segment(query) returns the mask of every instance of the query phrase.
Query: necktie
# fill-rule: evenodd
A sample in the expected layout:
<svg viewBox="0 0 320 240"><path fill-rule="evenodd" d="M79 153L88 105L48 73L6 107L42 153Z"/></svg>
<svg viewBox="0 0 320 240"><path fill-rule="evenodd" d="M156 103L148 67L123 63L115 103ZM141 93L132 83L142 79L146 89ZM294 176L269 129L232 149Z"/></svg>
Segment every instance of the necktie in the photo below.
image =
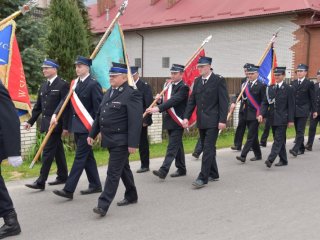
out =
<svg viewBox="0 0 320 240"><path fill-rule="evenodd" d="M202 79L203 85L205 85L208 79Z"/></svg>
<svg viewBox="0 0 320 240"><path fill-rule="evenodd" d="M301 83L301 80L298 80L298 85L302 84Z"/></svg>
<svg viewBox="0 0 320 240"><path fill-rule="evenodd" d="M115 93L116 89L112 88L110 94L110 99L114 93Z"/></svg>
<svg viewBox="0 0 320 240"><path fill-rule="evenodd" d="M48 88L50 85L50 81L48 79L47 84Z"/></svg>
<svg viewBox="0 0 320 240"><path fill-rule="evenodd" d="M249 88L250 90L252 86L252 82L250 80L248 84Z"/></svg>
<svg viewBox="0 0 320 240"><path fill-rule="evenodd" d="M278 92L279 88L279 84L276 84L276 92Z"/></svg>

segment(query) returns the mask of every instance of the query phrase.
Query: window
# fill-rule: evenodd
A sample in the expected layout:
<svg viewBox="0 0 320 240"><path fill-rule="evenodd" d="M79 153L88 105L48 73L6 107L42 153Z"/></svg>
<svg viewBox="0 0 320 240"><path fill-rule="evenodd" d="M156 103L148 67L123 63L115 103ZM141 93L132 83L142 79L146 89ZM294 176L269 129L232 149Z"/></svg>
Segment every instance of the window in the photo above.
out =
<svg viewBox="0 0 320 240"><path fill-rule="evenodd" d="M168 57L163 57L162 60L162 68L169 68L170 64L170 58Z"/></svg>
<svg viewBox="0 0 320 240"><path fill-rule="evenodd" d="M134 59L135 64L134 65L140 68L142 67L142 62L141 58L135 58L135 61Z"/></svg>

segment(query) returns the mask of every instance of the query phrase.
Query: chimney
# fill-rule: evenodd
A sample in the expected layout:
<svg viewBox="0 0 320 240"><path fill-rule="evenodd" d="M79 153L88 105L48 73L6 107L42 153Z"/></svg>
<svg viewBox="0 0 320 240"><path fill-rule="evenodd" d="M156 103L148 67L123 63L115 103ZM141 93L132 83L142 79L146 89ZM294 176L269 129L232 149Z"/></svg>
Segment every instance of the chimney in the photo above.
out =
<svg viewBox="0 0 320 240"><path fill-rule="evenodd" d="M155 5L158 1L159 3L159 0L151 0L151 5Z"/></svg>
<svg viewBox="0 0 320 240"><path fill-rule="evenodd" d="M100 16L106 13L106 9L112 10L111 9L116 6L116 0L97 0L98 6L98 12L99 16Z"/></svg>
<svg viewBox="0 0 320 240"><path fill-rule="evenodd" d="M179 2L181 0L166 0L167 2L167 9L171 8Z"/></svg>

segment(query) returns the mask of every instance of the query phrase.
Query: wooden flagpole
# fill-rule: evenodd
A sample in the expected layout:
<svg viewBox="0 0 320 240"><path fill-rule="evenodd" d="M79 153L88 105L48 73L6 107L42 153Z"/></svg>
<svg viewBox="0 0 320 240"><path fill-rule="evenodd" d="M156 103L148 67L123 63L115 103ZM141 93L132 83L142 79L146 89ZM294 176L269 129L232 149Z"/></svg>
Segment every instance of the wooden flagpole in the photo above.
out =
<svg viewBox="0 0 320 240"><path fill-rule="evenodd" d="M197 56L206 44L212 39L212 35L211 35L206 38L188 61L185 66L185 68L187 68ZM171 81L159 94L161 97L168 88L170 84L171 85ZM160 98L156 98L149 107L150 108L154 107L159 99ZM143 117L143 118L147 116L148 113L144 112Z"/></svg>
<svg viewBox="0 0 320 240"><path fill-rule="evenodd" d="M128 0L125 0L120 7L117 14L109 26L101 39L93 52L90 57L92 59L96 56L99 51L109 35L118 19L122 16L128 4ZM41 154L51 135L56 125L50 125L49 129L44 139L35 156L32 162L29 167L31 169L38 160ZM56 121L58 122L62 115L62 114L66 107L73 93L74 89L72 87L65 99L61 108L56 117Z"/></svg>

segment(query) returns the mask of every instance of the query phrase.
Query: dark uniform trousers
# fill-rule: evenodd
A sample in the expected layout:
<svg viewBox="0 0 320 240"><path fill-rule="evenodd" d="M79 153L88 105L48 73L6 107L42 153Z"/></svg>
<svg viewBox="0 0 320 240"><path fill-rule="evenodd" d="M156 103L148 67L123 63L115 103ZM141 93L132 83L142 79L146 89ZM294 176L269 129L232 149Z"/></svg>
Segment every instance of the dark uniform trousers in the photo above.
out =
<svg viewBox="0 0 320 240"><path fill-rule="evenodd" d="M184 153L184 149L182 139L183 134L184 130L182 129L170 129L172 130L168 130L169 139L169 143L168 143L166 155L163 163L160 169L163 173L167 174L173 161L175 160L175 165L179 172L179 173L184 174L186 173L185 157Z"/></svg>
<svg viewBox="0 0 320 240"><path fill-rule="evenodd" d="M129 159L128 146L123 146L121 147L108 148L109 154L110 154L108 166L106 184L105 182L104 190L100 196L98 202L98 207L99 207L107 211L116 194L118 188L120 177L125 187L125 194L124 198L131 202L136 201L138 198L137 191L135 185L133 175L129 163Z"/></svg>
<svg viewBox="0 0 320 240"><path fill-rule="evenodd" d="M247 141L246 142L241 153L241 157L246 157L252 147L255 157L260 157L262 156L258 137L259 123L256 119L257 111L257 110L249 100L248 98L245 103L244 114L245 120L246 118L246 125L248 129ZM248 85L248 90L252 96L255 100L257 104L261 104L265 96L265 85L258 80L255 80L253 84L251 81ZM245 93L245 97L247 97L246 95Z"/></svg>
<svg viewBox="0 0 320 240"><path fill-rule="evenodd" d="M267 118L264 125L264 130L261 137L260 142L260 143L265 144L267 143L267 140L269 136L271 126L269 121L268 118Z"/></svg>
<svg viewBox="0 0 320 240"><path fill-rule="evenodd" d="M149 162L150 164L149 155L150 157L149 148L148 131L148 126L144 127L143 125L140 136L139 152L141 161L141 168L149 168Z"/></svg>
<svg viewBox="0 0 320 240"><path fill-rule="evenodd" d="M33 125L42 113L42 117L40 127L40 132L46 133L49 129L51 117L61 100L63 100L69 91L69 87L67 83L59 77L56 77L50 86L48 83L50 82L47 81L42 84L38 92L38 96L37 101L32 111L32 115L28 122L29 124ZM52 163L55 158L57 167L57 179L64 181L68 178L68 172L64 150L63 145L61 140L61 136L63 125L67 124L66 114L63 114L62 118L59 122L48 141L43 150L42 159L42 165L39 178L37 180L37 184L44 185L48 177Z"/></svg>
<svg viewBox="0 0 320 240"><path fill-rule="evenodd" d="M310 123L308 136L308 140L307 144L310 146L312 146L313 145L316 133L316 129L319 122L320 124L320 117L318 114L317 118L313 118L312 114L310 117Z"/></svg>
<svg viewBox="0 0 320 240"><path fill-rule="evenodd" d="M208 183L209 176L213 178L219 178L218 168L216 161L216 143L219 131L218 127L219 123L226 123L229 100L225 79L221 76L213 73L212 72L207 80L203 80L202 77L195 79L193 90L188 102L188 104L184 116L185 119L189 119L191 116L196 106L197 108L197 126L199 130L201 142L203 150L201 169L197 179L202 180L204 184Z"/></svg>
<svg viewBox="0 0 320 240"><path fill-rule="evenodd" d="M240 103L239 116L238 126L237 126L234 138L234 146L238 147L240 149L242 148L242 144L246 128L246 121L244 117L243 105L243 101L241 99ZM243 78L241 81L242 88L247 80L247 78ZM234 103L236 103L236 100L240 94L240 92L234 97L233 102Z"/></svg>
<svg viewBox="0 0 320 240"><path fill-rule="evenodd" d="M280 160L280 162L283 162L284 164L288 164L287 158L286 147L286 134L287 126L285 125L281 126L272 126L272 130L274 141L273 145L272 146L270 156L269 154L268 159L270 162L274 162L274 161L279 154Z"/></svg>
<svg viewBox="0 0 320 240"><path fill-rule="evenodd" d="M171 164L175 159L175 166L177 167L177 171L181 174L185 174L186 172L184 149L182 139L184 129L175 122L168 112L169 109L173 107L178 117L182 119L186 106L188 99L189 87L181 80L180 82L172 85L172 91L171 98L159 105L158 104L159 109L163 114L163 129L167 130L169 136L169 140L166 155L164 161L161 167L160 166L160 171L166 175L168 174Z"/></svg>
<svg viewBox="0 0 320 240"><path fill-rule="evenodd" d="M243 112L239 112L239 120L238 125L236 129L234 140L234 146L238 147L240 149L242 148L242 144L246 128L246 121L243 115L245 114Z"/></svg>
<svg viewBox="0 0 320 240"><path fill-rule="evenodd" d="M61 141L61 133L59 133L53 132L48 141L44 149L43 148L42 158L43 160L39 178L37 180L38 184L43 185L44 185L47 180L53 160L55 159L56 160L57 170L57 179L64 181L67 179L68 175L67 165L65 155L62 139Z"/></svg>
<svg viewBox="0 0 320 240"><path fill-rule="evenodd" d="M73 193L75 191L77 184L84 169L86 173L89 183L89 188L98 188L102 186L100 181L96 163L91 146L87 144L88 133L74 133L74 135L76 146L76 153L73 165L66 183L64 189L65 191Z"/></svg>
<svg viewBox="0 0 320 240"><path fill-rule="evenodd" d="M197 154L198 155L200 155L203 151L203 146L201 142L201 138L199 137L196 144L195 148L193 152Z"/></svg>
<svg viewBox="0 0 320 240"><path fill-rule="evenodd" d="M199 129L200 136L201 142L203 146L203 153L201 169L198 178L202 180L206 183L208 182L208 178L209 176L215 179L215 178L219 178L219 174L217 165L216 160L216 143L219 133L219 129L217 128L210 128L208 129Z"/></svg>
<svg viewBox="0 0 320 240"><path fill-rule="evenodd" d="M308 143L306 143L310 146L312 146L314 141L317 126L320 121L320 84L319 82L314 85L315 95L315 101L316 109L318 114L317 118L314 119L312 115L311 113L310 120Z"/></svg>
<svg viewBox="0 0 320 240"><path fill-rule="evenodd" d="M89 183L89 188L100 188L101 184L98 173L97 166L91 146L87 144L87 140L89 133L87 129L80 119L71 103L69 101L66 111L68 122L68 131L74 134L74 138L76 145L76 151L74 161L64 188L65 191L73 193L75 190L83 170L85 170ZM75 91L83 105L86 109L94 120L103 96L102 90L100 85L94 80L93 80L90 75L82 82L78 81ZM63 104L63 100L58 107L55 112L57 113Z"/></svg>
<svg viewBox="0 0 320 240"><path fill-rule="evenodd" d="M141 132L140 136L139 151L141 162L141 168L149 168L150 160L149 146L148 135L148 128L152 123L152 115L148 114L143 120L143 124L144 124L148 126L142 126ZM141 93L142 99L143 109L143 113L150 106L153 101L152 89L151 89L150 85L146 83L143 79L139 78L136 83L136 86L140 93Z"/></svg>
<svg viewBox="0 0 320 240"><path fill-rule="evenodd" d="M246 126L248 127L248 131L247 140L245 144L241 153L241 154L242 157L246 157L252 147L255 156L257 157L261 157L262 154L261 151L259 143L258 134L259 122L256 120L246 120Z"/></svg>
<svg viewBox="0 0 320 240"><path fill-rule="evenodd" d="M94 139L100 131L102 137L101 146L108 149L109 153L109 160L107 174L104 189L99 198L97 206L107 211L116 194L119 185L120 177L123 182L126 189L125 194L125 198L130 202L135 202L138 198L137 191L135 185L133 176L129 164L129 156L128 147L134 148L138 148L142 124L142 103L141 94L136 90L129 86L127 81L116 90L109 89L105 94L100 106L89 136Z"/></svg>
<svg viewBox="0 0 320 240"><path fill-rule="evenodd" d="M314 88L314 83L308 79L304 79L300 85L297 79L292 82L292 86L294 90L295 104L296 105L295 109L295 113L294 122L296 133L296 142L292 150L296 152L301 151L299 152L303 153L305 149L304 144L304 137L305 129L308 117L310 116L310 112L312 113L316 111L315 93Z"/></svg>
<svg viewBox="0 0 320 240"><path fill-rule="evenodd" d="M1 104L0 109L0 167L0 217L4 217L8 214L14 210L13 202L10 197L3 178L1 171L1 166L2 160L10 156L21 156L20 148L21 150L20 129L20 122L18 117L14 106L7 90L0 79L0 100Z"/></svg>
<svg viewBox="0 0 320 240"><path fill-rule="evenodd" d="M0 216L1 218L5 216L9 213L14 210L13 203L9 195L7 188L6 188L4 180L1 173L1 165L0 166ZM1 164L1 161L0 163Z"/></svg>
<svg viewBox="0 0 320 240"><path fill-rule="evenodd" d="M268 161L273 162L279 156L282 163L286 165L288 164L286 149L286 132L288 123L291 122L292 124L294 117L294 103L293 92L291 87L285 83L282 83L282 85L279 89L279 86L273 85L268 86L266 96L262 104L261 109L261 115L268 119L269 125L271 125L273 134L274 142L271 149L271 152L268 157Z"/></svg>

